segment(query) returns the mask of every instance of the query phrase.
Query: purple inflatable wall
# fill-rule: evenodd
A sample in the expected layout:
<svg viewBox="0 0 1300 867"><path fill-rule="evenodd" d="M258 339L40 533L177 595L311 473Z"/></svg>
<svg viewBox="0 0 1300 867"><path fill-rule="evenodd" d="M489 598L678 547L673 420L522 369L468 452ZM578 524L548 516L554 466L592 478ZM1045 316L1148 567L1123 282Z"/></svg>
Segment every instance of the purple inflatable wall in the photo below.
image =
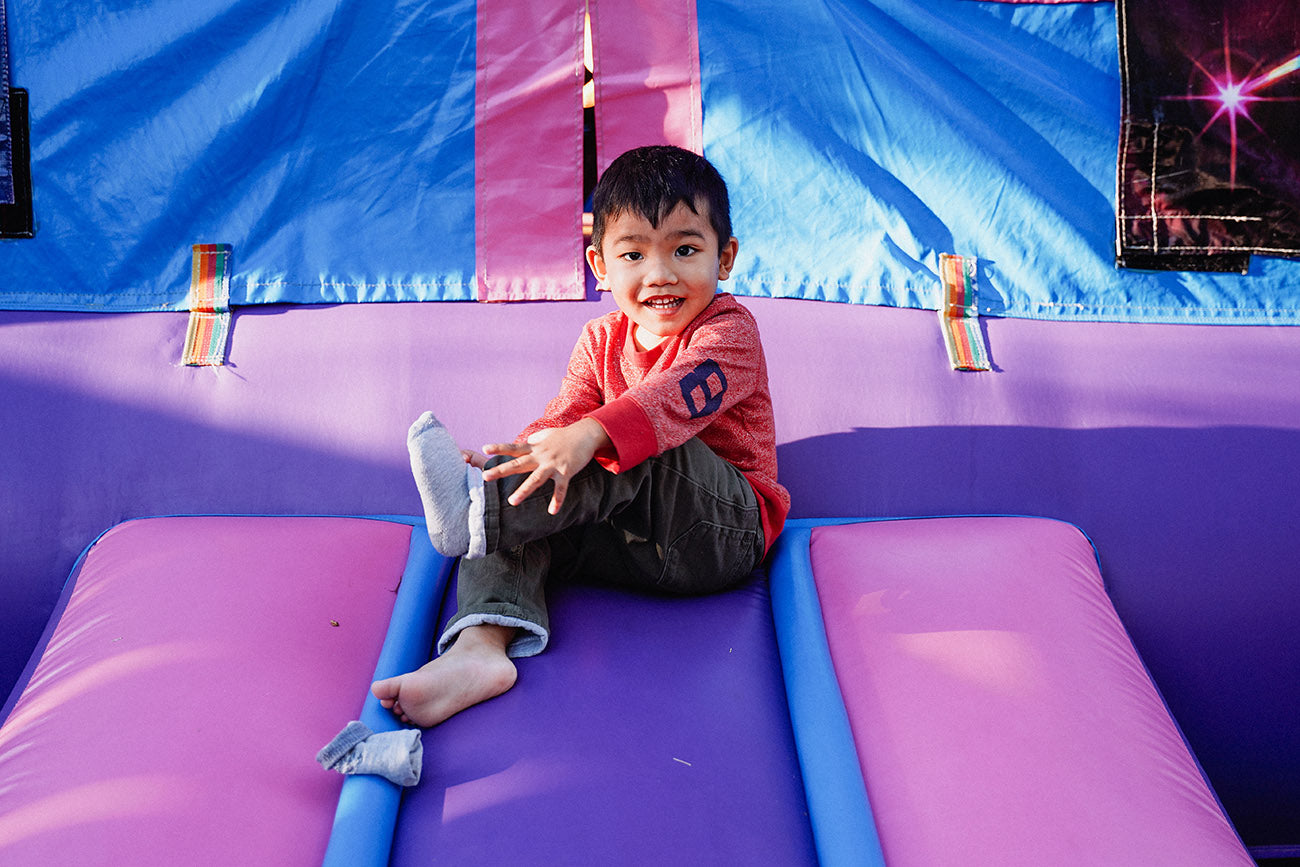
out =
<svg viewBox="0 0 1300 867"><path fill-rule="evenodd" d="M763 332L776 404L782 478L793 492L795 516L896 516L983 513L1041 515L1073 521L1094 539L1116 607L1243 837L1252 846L1300 845L1292 818L1300 813L1300 742L1290 690L1300 669L1300 563L1294 551L1300 524L1300 328L984 321L995 371L976 374L950 371L934 312L749 298ZM404 446L405 427L422 409L434 408L467 446L514 434L540 410L557 385L580 324L611 304L610 300L511 305L396 304L240 309L235 316L229 366L212 370L179 366L185 315L0 312L0 516L0 691L7 690L23 666L76 556L99 532L126 518L169 513L417 513Z"/></svg>

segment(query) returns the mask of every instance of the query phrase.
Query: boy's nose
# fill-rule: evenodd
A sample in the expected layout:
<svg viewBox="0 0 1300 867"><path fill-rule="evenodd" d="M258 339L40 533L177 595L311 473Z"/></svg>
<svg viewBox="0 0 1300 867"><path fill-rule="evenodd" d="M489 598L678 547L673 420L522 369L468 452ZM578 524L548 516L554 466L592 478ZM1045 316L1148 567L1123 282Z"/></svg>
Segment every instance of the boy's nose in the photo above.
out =
<svg viewBox="0 0 1300 867"><path fill-rule="evenodd" d="M669 262L657 256L651 262L651 266L645 271L645 281L647 285L658 286L675 284L677 281L675 271Z"/></svg>

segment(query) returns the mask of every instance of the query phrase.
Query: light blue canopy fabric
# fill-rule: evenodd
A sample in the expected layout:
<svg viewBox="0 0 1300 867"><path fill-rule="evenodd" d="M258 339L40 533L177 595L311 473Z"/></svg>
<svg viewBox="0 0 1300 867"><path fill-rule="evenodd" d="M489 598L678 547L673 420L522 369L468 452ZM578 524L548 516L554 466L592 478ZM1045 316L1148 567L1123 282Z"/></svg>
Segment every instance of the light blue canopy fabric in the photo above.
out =
<svg viewBox="0 0 1300 867"><path fill-rule="evenodd" d="M735 233L741 238L741 258L729 289L739 294L798 297L936 309L941 301L937 254L945 252L977 257L981 314L1054 319L1261 323L1300 322L1300 262L1255 258L1247 276L1125 271L1115 269L1115 187L1120 98L1115 10L1112 4L1015 5L956 0L698 0L705 151L732 185Z"/></svg>
<svg viewBox="0 0 1300 867"><path fill-rule="evenodd" d="M44 0L7 0L13 84L29 90L36 237L0 243L0 309L173 310L186 302L192 243L232 244L231 303L474 299L476 245L510 244L510 238L475 238L475 0L306 0L282 5L245 0L105 0L89 6ZM940 304L939 253L977 257L980 313L1018 317L1186 322L1293 323L1300 321L1300 262L1256 257L1247 276L1123 271L1114 268L1115 164L1120 110L1115 8L1109 3L1015 5L965 0L697 0L705 150L730 182L742 257L728 290L743 294L932 308Z"/></svg>
<svg viewBox="0 0 1300 867"><path fill-rule="evenodd" d="M10 309L166 310L183 305L189 286L191 244L230 243L234 251L231 302L323 302L474 298L473 155L475 2L397 2L393 0L298 0L289 4L246 0L109 0L92 4L9 0L13 79L30 92L35 238L0 244L0 305Z"/></svg>

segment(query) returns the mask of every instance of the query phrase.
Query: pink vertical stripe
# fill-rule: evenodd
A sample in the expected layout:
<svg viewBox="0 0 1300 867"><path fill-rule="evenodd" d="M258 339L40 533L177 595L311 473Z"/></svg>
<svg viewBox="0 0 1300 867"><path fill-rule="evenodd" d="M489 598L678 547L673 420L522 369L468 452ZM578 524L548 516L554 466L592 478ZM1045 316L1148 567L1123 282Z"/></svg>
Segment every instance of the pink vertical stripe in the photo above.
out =
<svg viewBox="0 0 1300 867"><path fill-rule="evenodd" d="M477 8L477 58L475 132L477 282L480 301L579 299L586 295L582 272L582 34L584 6L582 0L479 0Z"/></svg>
<svg viewBox="0 0 1300 867"><path fill-rule="evenodd" d="M696 0L591 0L596 96L597 163L602 171L614 158L632 147L656 144L674 144L702 154L702 121Z"/></svg>

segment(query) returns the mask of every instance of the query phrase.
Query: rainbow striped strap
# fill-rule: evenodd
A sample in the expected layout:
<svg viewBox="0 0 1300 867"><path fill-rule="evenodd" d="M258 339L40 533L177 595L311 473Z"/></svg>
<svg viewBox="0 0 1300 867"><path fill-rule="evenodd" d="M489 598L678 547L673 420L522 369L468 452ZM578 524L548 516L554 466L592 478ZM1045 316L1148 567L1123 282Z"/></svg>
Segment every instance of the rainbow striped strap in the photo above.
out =
<svg viewBox="0 0 1300 867"><path fill-rule="evenodd" d="M991 370L987 349L979 323L976 283L976 258L942 253L939 257L943 299L939 312L941 328L953 370Z"/></svg>
<svg viewBox="0 0 1300 867"><path fill-rule="evenodd" d="M224 364L231 317L229 303L229 265L232 247L228 244L195 244L192 248L192 266L188 305L190 314L183 354L183 364L196 366L220 366Z"/></svg>

